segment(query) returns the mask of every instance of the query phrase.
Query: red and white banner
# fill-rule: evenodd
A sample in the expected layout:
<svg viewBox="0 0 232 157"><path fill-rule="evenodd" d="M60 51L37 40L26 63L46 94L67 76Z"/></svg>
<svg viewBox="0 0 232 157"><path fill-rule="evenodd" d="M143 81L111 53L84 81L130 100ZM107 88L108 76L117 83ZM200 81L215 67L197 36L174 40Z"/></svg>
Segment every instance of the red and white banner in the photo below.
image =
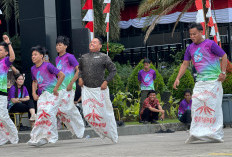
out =
<svg viewBox="0 0 232 157"><path fill-rule="evenodd" d="M137 17L138 11L138 5L133 5L135 6L129 6L125 7L123 11L121 13L121 20L119 24L120 28L122 29L126 29L130 27L130 26L138 28L143 28L146 24L148 18L146 14L144 17L140 18ZM212 17L216 19L217 23L227 23L232 22L232 0L213 0L212 8L211 13L212 13ZM185 5L184 6L183 4L179 5L174 9L166 15L162 16L158 23L161 24L166 24L175 23L178 17L181 13ZM183 15L180 20L180 22L192 23L197 21L196 16L198 12L196 7L194 3L191 8L185 13ZM158 16L154 16L153 20L156 20L154 19ZM186 0L187 1L183 3L188 3L188 0Z"/></svg>
<svg viewBox="0 0 232 157"><path fill-rule="evenodd" d="M108 14L106 16L106 20L105 21L106 25L107 39L107 54L108 56L109 48L109 25L110 11L111 0L104 0L104 2L106 5L105 9L104 9L103 13Z"/></svg>
<svg viewBox="0 0 232 157"><path fill-rule="evenodd" d="M84 7L81 9L86 10L88 10L84 18L83 17L83 21L87 21L88 22L85 27L86 28L88 28L90 30L91 40L94 38L94 16L93 5L93 1L91 0L86 0Z"/></svg>

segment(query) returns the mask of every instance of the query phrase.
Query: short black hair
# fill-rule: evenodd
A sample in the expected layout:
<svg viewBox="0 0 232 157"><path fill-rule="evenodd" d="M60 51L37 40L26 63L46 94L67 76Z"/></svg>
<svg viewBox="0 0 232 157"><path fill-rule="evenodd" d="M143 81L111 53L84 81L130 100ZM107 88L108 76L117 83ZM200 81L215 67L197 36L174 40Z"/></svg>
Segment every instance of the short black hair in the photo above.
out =
<svg viewBox="0 0 232 157"><path fill-rule="evenodd" d="M45 48L39 45L36 46L31 48L31 52L36 51L43 55L44 57L45 53Z"/></svg>
<svg viewBox="0 0 232 157"><path fill-rule="evenodd" d="M195 28L199 31L203 31L203 28L201 24L199 23L193 23L189 25L189 29L191 29Z"/></svg>
<svg viewBox="0 0 232 157"><path fill-rule="evenodd" d="M3 46L6 51L9 52L8 44L3 41L4 42L0 42L0 46Z"/></svg>
<svg viewBox="0 0 232 157"><path fill-rule="evenodd" d="M103 44L103 42L102 38L98 37L94 37L98 39L101 45Z"/></svg>
<svg viewBox="0 0 232 157"><path fill-rule="evenodd" d="M184 96L186 93L190 93L191 96L192 94L191 90L187 89L184 91Z"/></svg>
<svg viewBox="0 0 232 157"><path fill-rule="evenodd" d="M70 39L68 37L64 36L58 36L56 40L56 44L61 43L62 43L67 46L69 46L70 42Z"/></svg>
<svg viewBox="0 0 232 157"><path fill-rule="evenodd" d="M156 91L154 90L152 90L148 92L147 96L148 98L151 93L155 93L156 95Z"/></svg>
<svg viewBox="0 0 232 157"><path fill-rule="evenodd" d="M149 63L150 64L152 62L148 59L144 59L143 63Z"/></svg>

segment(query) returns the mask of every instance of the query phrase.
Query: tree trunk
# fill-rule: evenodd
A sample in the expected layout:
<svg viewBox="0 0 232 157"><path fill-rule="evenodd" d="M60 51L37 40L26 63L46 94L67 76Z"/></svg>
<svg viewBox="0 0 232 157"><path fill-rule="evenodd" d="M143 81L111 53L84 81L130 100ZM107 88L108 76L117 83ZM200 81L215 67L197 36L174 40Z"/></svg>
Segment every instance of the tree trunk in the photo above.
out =
<svg viewBox="0 0 232 157"><path fill-rule="evenodd" d="M206 17L207 11L208 13L208 8L206 8L206 0L202 0L203 8L204 17L205 21L205 38L208 39L209 39L209 34L210 36L209 31L209 25L208 27L209 18Z"/></svg>

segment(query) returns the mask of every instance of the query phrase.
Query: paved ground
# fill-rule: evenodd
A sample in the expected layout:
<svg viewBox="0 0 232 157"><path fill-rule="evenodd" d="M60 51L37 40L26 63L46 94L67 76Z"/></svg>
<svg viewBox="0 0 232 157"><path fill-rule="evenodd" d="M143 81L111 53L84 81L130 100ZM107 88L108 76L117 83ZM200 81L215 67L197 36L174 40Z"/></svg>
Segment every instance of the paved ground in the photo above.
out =
<svg viewBox="0 0 232 157"><path fill-rule="evenodd" d="M225 143L208 143L200 142L193 144L185 144L184 142L188 135L185 131L179 131L174 133L156 134L133 135L131 136L119 136L119 144L113 144L110 140L106 139L102 140L98 138L78 139L59 141L55 144L50 144L38 148L30 147L25 144L11 145L5 145L0 147L0 157L93 157L112 157L116 156L129 157L133 157L137 156L142 157L153 157L160 156L167 157L165 156L177 157L182 156L180 157L213 156L232 156L232 129L228 128L224 130L225 132Z"/></svg>

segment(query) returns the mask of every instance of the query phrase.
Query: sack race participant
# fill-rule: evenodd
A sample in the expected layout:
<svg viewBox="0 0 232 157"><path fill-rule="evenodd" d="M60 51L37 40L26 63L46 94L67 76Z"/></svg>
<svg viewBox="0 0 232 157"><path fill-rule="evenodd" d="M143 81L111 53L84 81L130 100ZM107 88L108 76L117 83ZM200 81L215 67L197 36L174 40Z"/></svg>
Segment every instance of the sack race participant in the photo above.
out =
<svg viewBox="0 0 232 157"><path fill-rule="evenodd" d="M71 132L71 133L76 135L79 139L83 137L85 128L83 120L81 115L78 109L74 104L74 98L76 87L76 83L75 83L78 78L78 71L79 73L78 66L79 64L76 59L72 54L66 52L66 50L69 44L69 40L67 37L59 36L56 41L56 49L59 55L56 59L56 65L58 69L62 71L65 75L65 78L61 85L61 89L59 92L59 98L60 102L59 104L57 116L66 126Z"/></svg>
<svg viewBox="0 0 232 157"><path fill-rule="evenodd" d="M44 62L43 63L44 49L38 46L32 48L32 61L35 65L31 69L33 83L32 84L32 93L34 100L37 100L37 115L35 124L33 129L31 132L31 138L28 142L29 145L34 146L40 146L49 143L54 143L58 140L57 123L57 119L56 117L58 109L58 102L59 104L58 95L58 89L64 79L65 75L51 64L52 63ZM36 88L38 84L39 97L36 93ZM57 78L55 78L58 77L58 81Z"/></svg>
<svg viewBox="0 0 232 157"><path fill-rule="evenodd" d="M213 142L223 142L223 129L222 102L222 94L223 96L222 84L221 82L225 80L226 76L227 55L215 42L208 39L205 40L202 36L203 29L201 24L192 24L189 29L190 37L193 42L191 45L189 45L185 53L184 61L180 68L180 70L173 86L176 90L179 84L179 80L184 74L191 60L198 73L195 86L193 91L192 102L192 110L191 108L192 120L190 130L190 136L186 143L192 142L198 140ZM220 67L220 63L219 58L222 57L222 67Z"/></svg>
<svg viewBox="0 0 232 157"><path fill-rule="evenodd" d="M4 145L5 144L9 141L13 144L17 144L19 139L18 138L18 132L16 128L16 127L10 118L8 112L7 106L8 102L7 89L7 73L10 67L10 66L15 59L15 56L13 48L12 48L10 40L8 36L7 35L3 35L3 38L4 42L1 42L0 45L0 145ZM8 53L9 51L9 57L7 57Z"/></svg>
<svg viewBox="0 0 232 157"><path fill-rule="evenodd" d="M99 38L94 38L89 45L90 52L82 56L80 60L79 71L79 84L82 88L82 102L83 112L85 119L101 138L106 137L110 138L114 142L116 143L118 139L117 128L112 106L109 95L109 90L107 86L108 82L112 80L116 72L116 68L114 64L109 57L105 54L99 52L102 46L102 40ZM109 74L105 80L105 72L106 68L109 72Z"/></svg>

